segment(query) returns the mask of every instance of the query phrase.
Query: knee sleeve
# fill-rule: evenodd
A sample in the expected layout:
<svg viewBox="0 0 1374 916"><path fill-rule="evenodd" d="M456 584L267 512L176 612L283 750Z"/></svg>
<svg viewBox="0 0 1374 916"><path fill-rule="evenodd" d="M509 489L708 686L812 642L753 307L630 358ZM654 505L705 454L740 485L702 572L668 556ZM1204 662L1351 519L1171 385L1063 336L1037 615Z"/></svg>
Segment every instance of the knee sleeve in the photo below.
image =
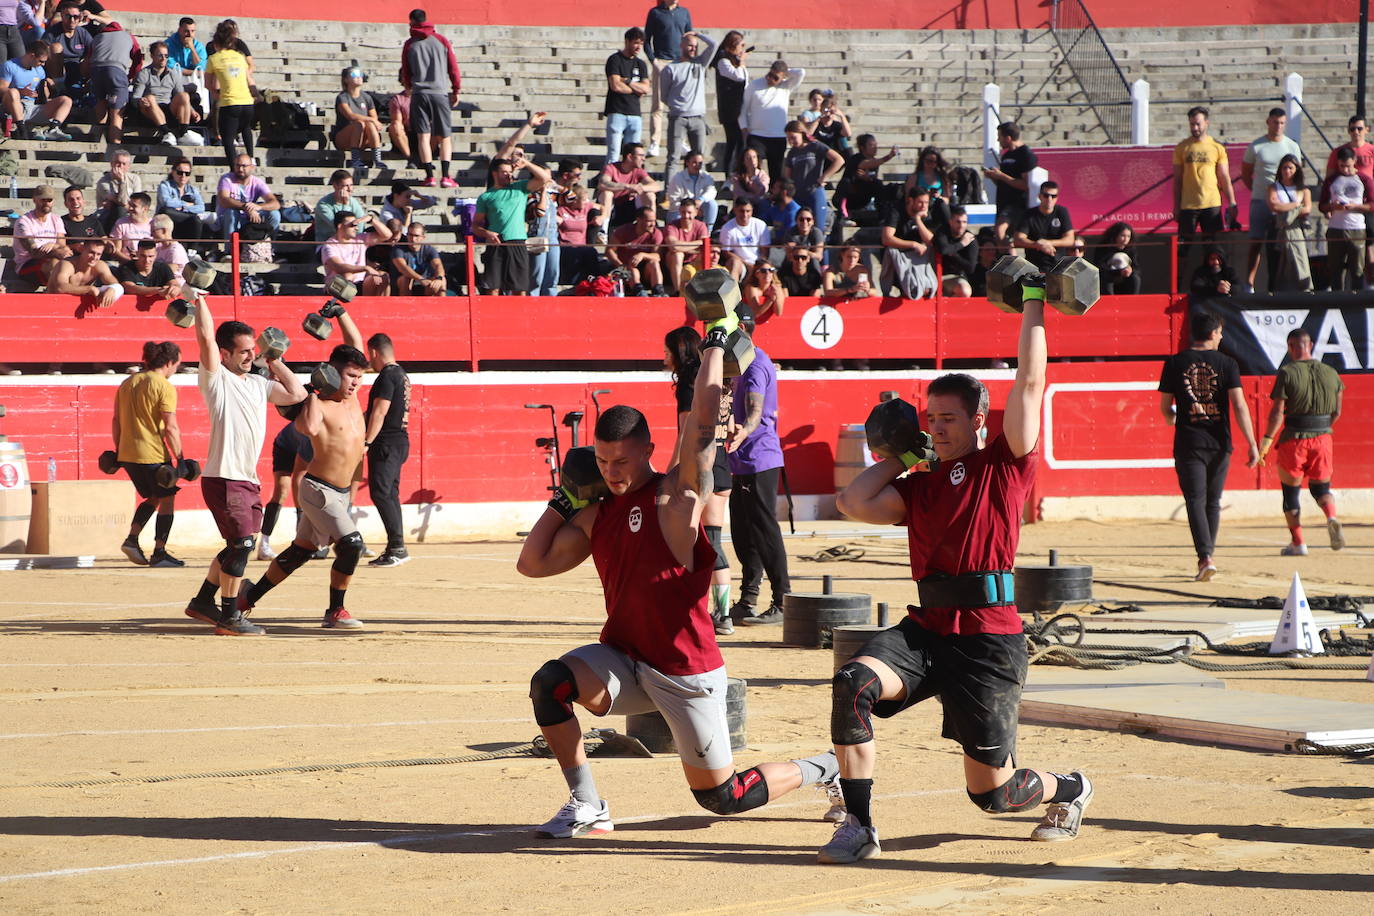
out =
<svg viewBox="0 0 1374 916"><path fill-rule="evenodd" d="M538 669L531 680L529 696L533 703L536 722L542 727L558 725L573 718L574 714L572 702L577 699L578 693L575 678L571 669L562 660L550 660Z"/></svg>
<svg viewBox="0 0 1374 916"><path fill-rule="evenodd" d="M704 526L708 539L715 551L716 557L714 568L715 570L728 569L729 565L728 561L723 550L722 541L722 530L721 526L709 526Z"/></svg>
<svg viewBox="0 0 1374 916"><path fill-rule="evenodd" d="M1282 505L1285 512L1299 511L1300 507L1300 497L1301 487L1297 485L1292 485L1282 484Z"/></svg>
<svg viewBox="0 0 1374 916"><path fill-rule="evenodd" d="M871 718L872 707L881 697L881 686L878 675L867 666L850 660L835 675L832 681L832 707L831 728L832 742L837 745L855 745L873 741Z"/></svg>
<svg viewBox="0 0 1374 916"><path fill-rule="evenodd" d="M1320 501L1323 497L1329 495L1331 491L1330 481L1320 482L1311 481L1309 484L1309 491L1315 500Z"/></svg>
<svg viewBox="0 0 1374 916"><path fill-rule="evenodd" d="M283 571L289 575L306 563L312 557L313 551L302 548L293 541L277 555L276 562Z"/></svg>
<svg viewBox="0 0 1374 916"><path fill-rule="evenodd" d="M768 801L768 790L765 778L758 768L751 768L742 774L738 773L732 774L731 778L717 787L707 790L691 790L700 807L714 813L725 815L743 812L762 806Z"/></svg>
<svg viewBox="0 0 1374 916"><path fill-rule="evenodd" d="M360 534L355 531L334 543L335 559L332 565L332 569L342 574L351 576L355 571L364 548L364 543Z"/></svg>
<svg viewBox="0 0 1374 916"><path fill-rule="evenodd" d="M983 793L967 792L972 802L986 812L995 814L1020 811L1038 805L1043 797L1043 785L1037 773L1029 769L1022 768L1016 770L1008 781L996 789Z"/></svg>
<svg viewBox="0 0 1374 916"><path fill-rule="evenodd" d="M245 573L248 561L256 541L254 537L248 536L229 540L225 550L221 552L221 568L224 573L234 577L242 577Z"/></svg>

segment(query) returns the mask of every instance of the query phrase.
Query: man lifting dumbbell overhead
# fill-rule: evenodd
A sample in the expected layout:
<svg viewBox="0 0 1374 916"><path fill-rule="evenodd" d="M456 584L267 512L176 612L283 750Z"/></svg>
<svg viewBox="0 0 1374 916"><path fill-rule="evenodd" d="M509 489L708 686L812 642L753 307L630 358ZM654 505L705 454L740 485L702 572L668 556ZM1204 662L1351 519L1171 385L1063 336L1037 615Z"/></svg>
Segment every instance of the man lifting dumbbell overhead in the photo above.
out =
<svg viewBox="0 0 1374 916"><path fill-rule="evenodd" d="M303 386L282 360L290 341L279 329L267 327L257 339L257 348L266 362L268 377L253 373L255 352L253 328L239 321L226 321L215 330L209 304L202 296L194 309L194 323L199 351L198 385L206 404L210 425L210 442L201 482L202 494L227 546L214 559L197 595L187 604L186 615L215 625L217 635L260 635L266 631L247 620L236 607L243 576L263 518L256 464L266 436L266 404L287 405L298 403L306 396Z"/></svg>
<svg viewBox="0 0 1374 916"><path fill-rule="evenodd" d="M831 753L785 763L765 763L740 773L733 766L725 704L727 681L711 618L708 591L717 554L702 526L702 511L713 490L713 466L725 349L747 364L736 315L730 313L708 323L688 421L682 426L678 465L666 474L656 473L650 463L654 448L643 413L622 404L607 409L596 422L594 446L571 450L563 465L562 485L524 542L516 568L523 576L546 577L569 571L591 556L605 591L607 618L600 640L545 663L533 676L530 691L535 717L571 788L571 799L537 831L540 836L563 838L606 833L613 829L608 803L600 798L588 765L573 704L578 703L596 716L661 712L670 725L689 787L700 806L719 815L754 809L802 785L828 782L836 773Z"/></svg>
<svg viewBox="0 0 1374 916"><path fill-rule="evenodd" d="M313 446L313 456L299 485L297 496L301 515L294 541L278 553L262 577L239 594L238 610L246 616L268 592L314 556L317 550L334 543L335 558L330 575L328 604L321 625L328 629L359 629L364 625L345 608L346 592L365 546L350 512L350 489L363 458L365 423L355 394L369 362L361 351L363 340L350 315L336 299L325 306L341 328L345 342L333 349L329 361L315 368L304 401L281 410Z"/></svg>
<svg viewBox="0 0 1374 916"><path fill-rule="evenodd" d="M943 734L962 745L964 773L969 800L988 813L1020 812L1047 801L1051 805L1031 838L1045 841L1075 838L1094 789L1082 771L1061 775L1021 767L1016 752L1019 698L1027 670L1026 643L1011 591L1021 509L1034 483L1047 358L1044 324L1045 278L1033 272L1000 290L1022 313L1016 376L1005 408L1003 430L982 447L978 435L989 417L988 390L968 374L942 375L927 386L927 435L914 428L915 413L890 400L876 408L866 428L883 460L861 473L836 500L848 518L877 525L906 525L912 571L920 602L900 624L877 635L839 670L833 681L831 732L841 769L840 785L849 814L819 853L821 863L847 863L879 855L881 845L870 814L875 758L873 715L884 719L935 695L943 700ZM933 453L939 461L930 473L907 473ZM994 272L1016 266L999 262Z"/></svg>

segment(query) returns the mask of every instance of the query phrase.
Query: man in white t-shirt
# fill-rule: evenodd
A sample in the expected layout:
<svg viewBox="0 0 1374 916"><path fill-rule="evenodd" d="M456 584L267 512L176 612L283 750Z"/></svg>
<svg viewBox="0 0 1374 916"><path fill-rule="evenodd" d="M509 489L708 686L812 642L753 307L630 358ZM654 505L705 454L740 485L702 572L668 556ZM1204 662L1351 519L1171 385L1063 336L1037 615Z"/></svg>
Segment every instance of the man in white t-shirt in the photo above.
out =
<svg viewBox="0 0 1374 916"><path fill-rule="evenodd" d="M1248 284L1252 291L1260 260L1261 252L1267 240L1272 240L1275 229L1274 216L1268 205L1268 191L1275 178L1279 164L1285 155L1292 155L1302 162L1301 149L1295 141L1285 135L1287 119L1284 109L1276 107L1270 110L1266 122L1266 134L1248 144L1243 157L1241 180L1251 191L1249 219Z"/></svg>
<svg viewBox="0 0 1374 916"><path fill-rule="evenodd" d="M740 197L735 200L733 208L733 217L723 225L719 233L720 263L738 280L742 280L745 274L760 257L767 257L771 234L767 224L753 216L753 203L747 198Z"/></svg>
<svg viewBox="0 0 1374 916"><path fill-rule="evenodd" d="M218 635L262 635L266 630L251 623L237 608L237 596L261 524L263 511L256 468L266 434L266 403L285 407L303 401L306 389L281 359L284 350L264 350L268 376L253 373L253 361L256 354L254 329L239 321L226 321L215 330L206 299L201 295L196 303L196 333L199 350L198 386L205 401L210 423L210 442L201 477L202 495L227 545L212 563L199 592L189 603L185 615L215 625Z"/></svg>

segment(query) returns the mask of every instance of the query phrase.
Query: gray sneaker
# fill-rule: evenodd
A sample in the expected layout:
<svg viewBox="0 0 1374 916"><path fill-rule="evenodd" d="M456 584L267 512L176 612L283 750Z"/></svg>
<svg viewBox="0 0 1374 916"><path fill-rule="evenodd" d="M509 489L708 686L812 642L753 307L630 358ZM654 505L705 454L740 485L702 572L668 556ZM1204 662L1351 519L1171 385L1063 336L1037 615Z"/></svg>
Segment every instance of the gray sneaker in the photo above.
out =
<svg viewBox="0 0 1374 916"><path fill-rule="evenodd" d="M145 566L149 565L149 562L141 547L136 539L131 537L126 539L121 545L121 550L130 561L136 565Z"/></svg>
<svg viewBox="0 0 1374 916"><path fill-rule="evenodd" d="M749 626L779 624L783 623L784 615L782 608L775 604L762 613L745 617L739 621L742 625Z"/></svg>
<svg viewBox="0 0 1374 916"><path fill-rule="evenodd" d="M244 636L254 636L266 634L265 628L252 623L240 611L226 619L222 619L216 624L215 635Z"/></svg>
<svg viewBox="0 0 1374 916"><path fill-rule="evenodd" d="M1334 551L1338 551L1344 548L1345 542L1342 525L1339 519L1333 517L1327 520L1327 525L1330 543L1330 548Z"/></svg>
<svg viewBox="0 0 1374 916"><path fill-rule="evenodd" d="M1083 789L1079 796L1069 802L1053 803L1049 805L1041 822L1031 834L1031 839L1039 841L1060 841L1073 839L1078 835L1083 816L1093 796L1093 787L1091 782L1082 771L1076 771L1075 775L1079 776L1083 783Z"/></svg>
<svg viewBox="0 0 1374 916"><path fill-rule="evenodd" d="M825 864L846 864L869 858L879 857L881 851L878 834L875 827L863 827L854 815L848 813L844 820L839 824L831 841L819 850L818 861Z"/></svg>

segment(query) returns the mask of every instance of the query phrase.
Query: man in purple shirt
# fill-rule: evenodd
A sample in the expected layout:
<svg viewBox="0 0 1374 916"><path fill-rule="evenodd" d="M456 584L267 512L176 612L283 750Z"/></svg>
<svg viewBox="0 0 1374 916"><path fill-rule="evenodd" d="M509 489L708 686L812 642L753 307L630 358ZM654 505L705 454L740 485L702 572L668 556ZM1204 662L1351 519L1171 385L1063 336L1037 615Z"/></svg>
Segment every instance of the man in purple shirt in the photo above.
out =
<svg viewBox="0 0 1374 916"><path fill-rule="evenodd" d="M755 358L747 370L733 381L732 415L726 445L733 482L729 500L732 540L743 575L739 600L730 611L732 619L745 625L775 624L783 622L782 598L790 589L786 552L775 510L779 479L784 460L777 429L778 403L776 368L765 352L755 344ZM756 613L760 585L765 572L771 587L771 605L762 613ZM752 336L755 328L754 314L747 305L737 307L743 329Z"/></svg>

